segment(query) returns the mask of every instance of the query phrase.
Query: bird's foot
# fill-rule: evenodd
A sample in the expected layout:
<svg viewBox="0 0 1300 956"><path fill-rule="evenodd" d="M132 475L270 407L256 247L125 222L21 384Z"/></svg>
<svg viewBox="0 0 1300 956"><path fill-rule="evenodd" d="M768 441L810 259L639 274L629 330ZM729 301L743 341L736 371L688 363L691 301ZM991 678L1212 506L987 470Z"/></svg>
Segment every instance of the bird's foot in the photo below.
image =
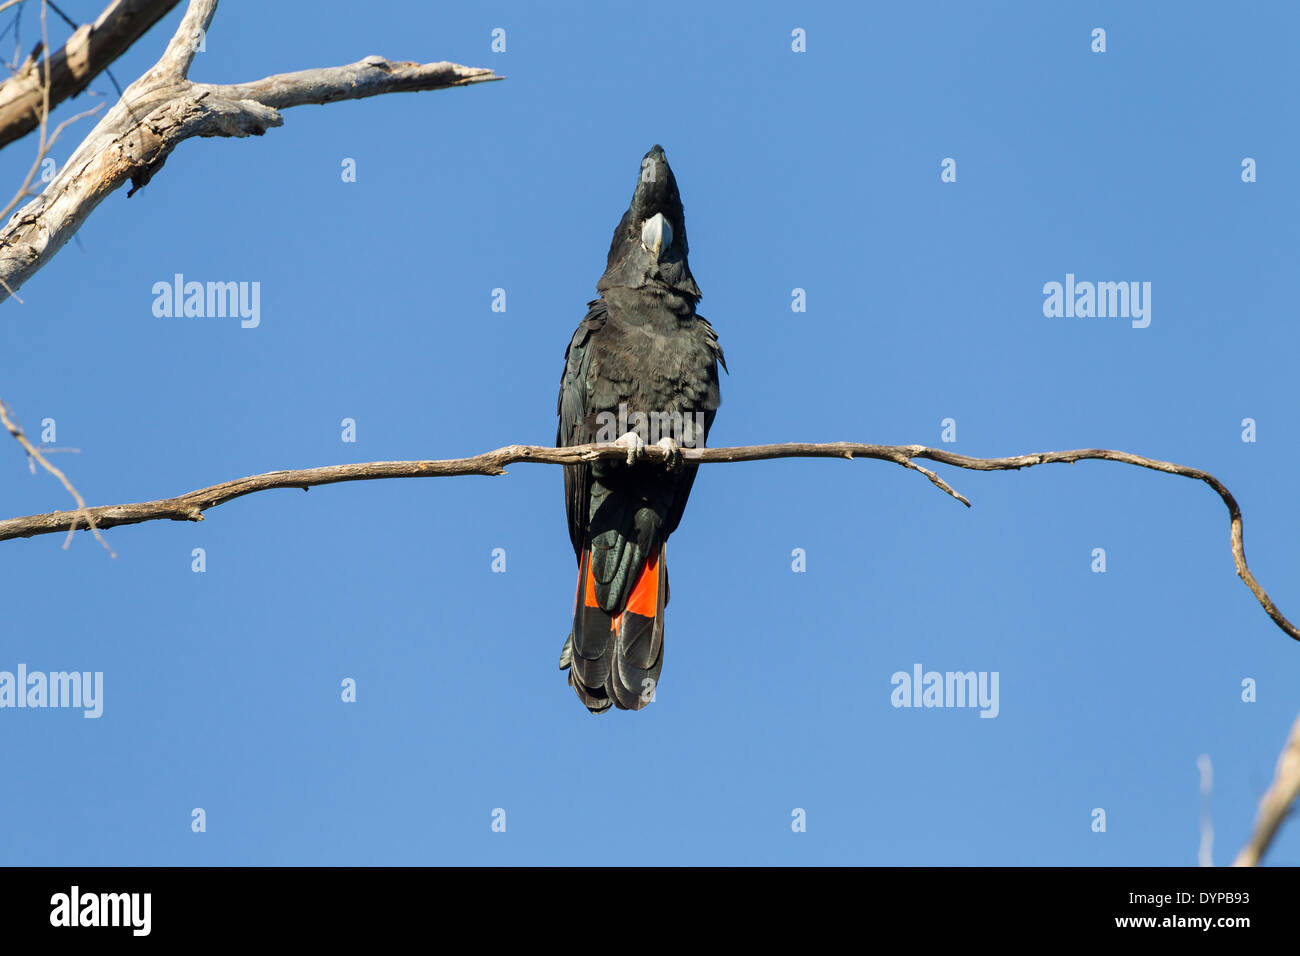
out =
<svg viewBox="0 0 1300 956"><path fill-rule="evenodd" d="M632 466L645 455L645 441L634 431L629 431L616 441L615 444L627 450L627 465Z"/></svg>
<svg viewBox="0 0 1300 956"><path fill-rule="evenodd" d="M656 445L664 451L666 458L666 466L669 471L675 471L681 468L684 460L683 452L680 445L675 439L666 436L660 439Z"/></svg>

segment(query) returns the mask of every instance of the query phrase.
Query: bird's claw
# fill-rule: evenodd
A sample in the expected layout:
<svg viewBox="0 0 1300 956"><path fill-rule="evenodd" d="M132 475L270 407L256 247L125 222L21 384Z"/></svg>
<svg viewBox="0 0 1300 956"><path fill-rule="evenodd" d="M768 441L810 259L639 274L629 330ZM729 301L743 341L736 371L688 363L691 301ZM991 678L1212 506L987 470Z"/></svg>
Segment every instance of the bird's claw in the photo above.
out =
<svg viewBox="0 0 1300 956"><path fill-rule="evenodd" d="M675 471L681 468L684 460L682 449L678 442L670 437L662 437L656 445L665 452L666 466L669 471Z"/></svg>
<svg viewBox="0 0 1300 956"><path fill-rule="evenodd" d="M645 442L636 432L630 431L616 441L615 444L627 449L627 465L632 467L645 453Z"/></svg>

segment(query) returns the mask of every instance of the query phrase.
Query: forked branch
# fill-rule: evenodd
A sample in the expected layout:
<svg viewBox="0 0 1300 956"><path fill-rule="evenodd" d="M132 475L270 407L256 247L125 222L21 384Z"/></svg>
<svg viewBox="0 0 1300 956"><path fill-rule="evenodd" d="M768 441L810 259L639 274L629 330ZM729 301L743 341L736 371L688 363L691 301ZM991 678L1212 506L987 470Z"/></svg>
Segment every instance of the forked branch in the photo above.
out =
<svg viewBox="0 0 1300 956"><path fill-rule="evenodd" d="M0 85L0 148L36 129L47 111L67 99L81 93L98 74L105 70L176 4L179 0L112 0L93 23L81 24L60 49L44 60L34 54Z"/></svg>
<svg viewBox="0 0 1300 956"><path fill-rule="evenodd" d="M395 62L371 55L353 64L275 75L249 83L224 85L193 82L187 77L197 52L206 43L217 0L192 0L159 62L133 83L72 154L48 186L0 227L0 301L14 293L57 253L106 197L130 181L128 196L148 183L179 144L194 137L243 137L260 135L283 124L281 109L401 92L427 91L466 86L501 79L490 70L444 62L426 63Z"/></svg>

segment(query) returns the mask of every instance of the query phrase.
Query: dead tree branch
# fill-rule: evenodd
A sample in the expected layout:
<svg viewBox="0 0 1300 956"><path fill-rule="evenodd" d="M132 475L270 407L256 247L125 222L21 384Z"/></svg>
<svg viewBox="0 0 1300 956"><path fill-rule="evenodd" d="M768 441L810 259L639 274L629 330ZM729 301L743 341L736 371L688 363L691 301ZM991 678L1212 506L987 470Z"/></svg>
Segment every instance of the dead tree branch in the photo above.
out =
<svg viewBox="0 0 1300 956"><path fill-rule="evenodd" d="M103 107L102 103L62 121L51 134L48 128L48 119L51 108L49 84L50 63L47 59L41 61L42 69L38 89L38 98L34 120L39 129L38 147L35 156L21 185L7 204L0 211L0 221L4 220L19 203L35 194L32 185L34 178L51 150L67 127L99 111ZM42 1L41 10L42 37L46 37L46 4ZM13 289L0 279L0 284L6 292L21 303Z"/></svg>
<svg viewBox="0 0 1300 956"><path fill-rule="evenodd" d="M113 0L92 24L82 24L60 49L42 63L32 56L10 77L0 85L0 149L37 128L41 120L45 91L45 72L49 74L48 105L50 109L82 92L91 81L118 58L180 0Z"/></svg>
<svg viewBox="0 0 1300 956"><path fill-rule="evenodd" d="M192 491L178 497L139 503L96 507L88 510L100 529L161 519L200 521L205 511L242 496L266 490L310 487L348 481L394 478L505 474L506 465L523 462L567 464L625 457L628 449L612 442L563 447L511 445L465 459L377 462L329 466L256 475ZM970 501L932 471L915 463L916 458L976 471L1017 470L1044 464L1097 460L1114 461L1203 481L1219 495L1230 515L1230 545L1237 573L1278 627L1295 640L1300 640L1300 632L1279 610L1248 568L1244 552L1241 509L1223 483L1206 471L1119 451L1100 449L1082 449L997 458L976 458L919 445L892 446L841 442L835 443L787 443L728 448L682 449L687 463L705 464L788 458L865 458L891 462L925 475L932 484L969 507ZM0 541L74 529L81 514L75 510L0 520ZM645 449L646 460L666 462L664 450L652 444Z"/></svg>
<svg viewBox="0 0 1300 956"><path fill-rule="evenodd" d="M1293 726L1278 762L1274 780L1261 802L1259 814L1254 832L1234 862L1233 866L1256 866L1261 860L1300 793L1300 717Z"/></svg>
<svg viewBox="0 0 1300 956"><path fill-rule="evenodd" d="M279 109L401 92L445 89L502 79L491 71L444 62L422 64L390 61L375 55L346 66L310 70L273 76L247 84L224 85L193 83L186 76L217 7L216 0L193 0L158 63L128 87L121 98L86 137L44 192L16 212L0 232L0 301L19 288L63 247L103 199L130 180L129 196L149 182L179 143L194 137L241 137L261 134L284 123Z"/></svg>
<svg viewBox="0 0 1300 956"><path fill-rule="evenodd" d="M0 423L20 444L29 456L29 460L38 463L48 472L59 480L74 499L78 506L77 510L71 513L75 516L68 528L68 536L63 545L65 549L69 546L79 521L92 531L95 537L108 552L112 558L116 555L101 534L94 518L87 509L84 499L63 472L47 460L40 449L32 444L20 426L10 417L8 408L0 399Z"/></svg>

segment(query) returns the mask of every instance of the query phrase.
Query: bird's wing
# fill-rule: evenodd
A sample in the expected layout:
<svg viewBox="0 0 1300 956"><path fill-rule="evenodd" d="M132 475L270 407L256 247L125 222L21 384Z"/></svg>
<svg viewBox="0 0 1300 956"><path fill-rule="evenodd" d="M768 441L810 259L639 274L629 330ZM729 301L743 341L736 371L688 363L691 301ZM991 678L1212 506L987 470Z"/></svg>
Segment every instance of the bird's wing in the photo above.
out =
<svg viewBox="0 0 1300 956"><path fill-rule="evenodd" d="M596 422L589 412L589 386L592 374L591 361L591 337L599 332L607 320L606 304L602 298L589 302L587 315L579 325L566 352L566 360L557 403L558 425L556 444L561 447L583 444L595 440ZM564 465L565 501L571 540L576 553L580 558L587 531L591 477L591 464Z"/></svg>
<svg viewBox="0 0 1300 956"><path fill-rule="evenodd" d="M726 370L725 360L714 329L703 317L696 315L698 333L697 346L703 348L709 359L706 381L699 397L697 410L703 413L703 434L697 438L696 447L704 447L721 401L717 368L719 364ZM665 534L670 535L676 530L680 522L696 476L698 465L683 466L676 483L675 492L667 512L665 524Z"/></svg>

